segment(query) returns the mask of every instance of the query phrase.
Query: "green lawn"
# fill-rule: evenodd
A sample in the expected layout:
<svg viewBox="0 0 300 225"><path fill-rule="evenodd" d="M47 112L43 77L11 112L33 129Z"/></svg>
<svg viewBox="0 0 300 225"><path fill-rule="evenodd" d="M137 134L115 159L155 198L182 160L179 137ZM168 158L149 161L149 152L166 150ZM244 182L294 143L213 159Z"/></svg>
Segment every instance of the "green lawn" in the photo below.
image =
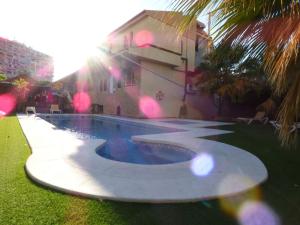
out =
<svg viewBox="0 0 300 225"><path fill-rule="evenodd" d="M238 224L235 217L224 212L219 200L208 201L186 204L163 204L159 205L149 204L120 203L116 202L84 199L49 190L34 183L27 178L24 167L27 158L30 154L30 149L23 135L16 117L11 116L0 120L0 225L18 224L32 224L36 225L43 224L115 224L142 225L147 224L151 225L160 224L207 225ZM279 217L283 225L295 225L300 223L300 151L295 148L290 150L282 149L277 141L272 128L268 126L258 125L249 126L243 125L235 125L222 128L236 131L233 133L212 138L248 150L260 158L267 167L269 174L269 180L261 186L261 201L269 205Z"/></svg>

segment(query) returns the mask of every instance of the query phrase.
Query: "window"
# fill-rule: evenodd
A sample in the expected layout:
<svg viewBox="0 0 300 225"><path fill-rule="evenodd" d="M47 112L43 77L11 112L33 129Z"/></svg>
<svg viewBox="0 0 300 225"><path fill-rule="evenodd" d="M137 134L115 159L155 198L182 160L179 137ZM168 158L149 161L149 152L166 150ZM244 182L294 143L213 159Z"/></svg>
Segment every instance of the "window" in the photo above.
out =
<svg viewBox="0 0 300 225"><path fill-rule="evenodd" d="M114 78L113 81L113 89L116 90L117 86L117 79Z"/></svg>
<svg viewBox="0 0 300 225"><path fill-rule="evenodd" d="M117 87L120 88L122 87L122 84L121 79L118 79L117 82Z"/></svg>
<svg viewBox="0 0 300 225"><path fill-rule="evenodd" d="M128 47L128 40L127 36L124 36L124 49L128 49L129 45Z"/></svg>
<svg viewBox="0 0 300 225"><path fill-rule="evenodd" d="M103 82L104 81L100 80L100 92L104 91L103 90Z"/></svg>
<svg viewBox="0 0 300 225"><path fill-rule="evenodd" d="M112 53L112 47L113 49L112 43L110 43L109 48L109 53Z"/></svg>
<svg viewBox="0 0 300 225"><path fill-rule="evenodd" d="M105 79L104 82L103 87L103 91L107 91L107 79Z"/></svg>
<svg viewBox="0 0 300 225"><path fill-rule="evenodd" d="M134 46L133 45L133 43L134 39L133 41L134 36L133 38L133 32L130 32L130 47Z"/></svg>
<svg viewBox="0 0 300 225"><path fill-rule="evenodd" d="M114 79L114 77L112 76L110 76L109 81L109 93L112 94L113 94L115 89L114 88L114 82L115 84Z"/></svg>
<svg viewBox="0 0 300 225"><path fill-rule="evenodd" d="M131 86L135 85L136 81L135 83L135 77L134 70L131 68L127 69L125 71L125 85L127 86Z"/></svg>

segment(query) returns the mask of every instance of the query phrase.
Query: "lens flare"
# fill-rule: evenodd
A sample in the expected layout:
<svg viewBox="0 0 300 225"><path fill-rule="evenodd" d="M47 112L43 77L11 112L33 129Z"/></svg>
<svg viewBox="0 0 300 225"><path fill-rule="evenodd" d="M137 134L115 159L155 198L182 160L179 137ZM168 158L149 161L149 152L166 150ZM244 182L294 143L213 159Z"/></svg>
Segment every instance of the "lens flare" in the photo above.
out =
<svg viewBox="0 0 300 225"><path fill-rule="evenodd" d="M91 100L89 95L85 92L79 92L75 94L73 98L73 105L76 111L82 113L82 112L86 112L88 111L91 104Z"/></svg>
<svg viewBox="0 0 300 225"><path fill-rule="evenodd" d="M265 204L261 202L252 201L248 201L243 204L240 209L238 215L238 219L241 225L278 225L280 224L278 216L276 215L270 207Z"/></svg>
<svg viewBox="0 0 300 225"><path fill-rule="evenodd" d="M84 92L88 90L88 82L84 81L78 81L76 84L77 90L80 92Z"/></svg>
<svg viewBox="0 0 300 225"><path fill-rule="evenodd" d="M52 103L54 102L54 97L52 93L53 92L48 92L47 95L47 102Z"/></svg>
<svg viewBox="0 0 300 225"><path fill-rule="evenodd" d="M213 170L214 166L214 161L212 156L206 153L202 153L193 159L191 163L191 169L194 174L198 176L206 176Z"/></svg>
<svg viewBox="0 0 300 225"><path fill-rule="evenodd" d="M140 31L135 35L134 40L135 44L140 47L145 47L145 48L150 46L154 42L154 38L152 33L146 30L142 30Z"/></svg>
<svg viewBox="0 0 300 225"><path fill-rule="evenodd" d="M46 78L51 76L50 73L51 75L51 70L49 65L46 65L38 69L37 74L37 76L42 78Z"/></svg>
<svg viewBox="0 0 300 225"><path fill-rule="evenodd" d="M16 99L13 95L9 94L3 94L1 95L0 96L0 118L7 115L13 111L16 105Z"/></svg>
<svg viewBox="0 0 300 225"><path fill-rule="evenodd" d="M223 210L231 215L235 216L242 205L243 204L248 201L257 201L261 199L261 192L259 188L253 188L248 191L228 197L221 198L219 199L221 207ZM235 174L233 174L225 177L221 182L218 188L221 194L222 193L228 193L235 189L236 192L240 192L243 188L240 187L243 187L246 183L248 187L249 186L254 186L254 182L250 179L244 176Z"/></svg>
<svg viewBox="0 0 300 225"><path fill-rule="evenodd" d="M82 66L79 71L79 75L86 75L90 72L88 66Z"/></svg>
<svg viewBox="0 0 300 225"><path fill-rule="evenodd" d="M120 69L116 67L111 67L111 66L107 69L109 69L110 73L115 79L119 80L121 76L121 74Z"/></svg>
<svg viewBox="0 0 300 225"><path fill-rule="evenodd" d="M141 97L139 101L139 107L142 113L148 118L156 118L161 116L161 110L159 104L152 98L148 96L143 96L145 97Z"/></svg>

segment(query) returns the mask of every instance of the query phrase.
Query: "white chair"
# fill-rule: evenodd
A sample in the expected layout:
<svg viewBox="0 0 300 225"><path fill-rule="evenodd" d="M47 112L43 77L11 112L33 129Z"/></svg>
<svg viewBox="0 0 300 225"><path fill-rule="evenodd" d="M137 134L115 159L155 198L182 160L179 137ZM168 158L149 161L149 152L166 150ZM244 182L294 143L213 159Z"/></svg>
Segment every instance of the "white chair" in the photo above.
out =
<svg viewBox="0 0 300 225"><path fill-rule="evenodd" d="M289 132L291 133L295 131L300 128L300 123L295 123L291 125L290 126L290 130ZM282 126L281 124L276 121L272 120L274 121L269 121L272 126L275 127L276 130L279 130Z"/></svg>
<svg viewBox="0 0 300 225"><path fill-rule="evenodd" d="M52 104L50 107L50 113L53 114L54 112L61 113L63 112L59 109L59 105L55 104Z"/></svg>
<svg viewBox="0 0 300 225"><path fill-rule="evenodd" d="M264 123L262 124L266 124L268 121L268 117L266 117L266 113L262 111L258 112L257 112L255 116L252 118L244 118L240 117L235 120L239 121L246 122L248 125L252 123L254 121L258 121Z"/></svg>
<svg viewBox="0 0 300 225"><path fill-rule="evenodd" d="M36 110L34 106L27 106L25 109L25 113L28 115L29 112L31 112L35 114L36 114Z"/></svg>

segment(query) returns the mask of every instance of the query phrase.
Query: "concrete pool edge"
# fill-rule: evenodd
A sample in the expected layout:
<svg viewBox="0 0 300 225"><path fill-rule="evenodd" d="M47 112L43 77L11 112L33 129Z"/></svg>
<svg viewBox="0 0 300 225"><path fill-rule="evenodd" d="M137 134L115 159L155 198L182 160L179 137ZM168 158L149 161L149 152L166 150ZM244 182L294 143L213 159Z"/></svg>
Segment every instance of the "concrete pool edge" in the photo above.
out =
<svg viewBox="0 0 300 225"><path fill-rule="evenodd" d="M63 192L99 199L106 199L122 201L137 202L165 203L176 202L190 202L230 195L245 191L241 189L237 189L232 193L227 192L206 194L201 195L201 191L197 190L201 182L196 180L203 179L186 173L190 171L190 162L182 163L177 163L173 165L128 165L128 163L120 163L95 157L94 149L90 149L104 142L104 140L99 140L92 143L85 142L80 152L86 152L86 154L77 155L75 162L73 156L74 151L78 150L77 144L69 146L72 150L63 149L61 153L59 150L49 153L49 149L56 148L60 145L52 141L49 134L49 143L42 143L48 148L43 150L43 146L38 146L38 143L31 145L33 154L29 158L26 163L26 169L29 176L37 182ZM182 144L180 138L185 137L190 143L187 148L196 148L197 144L228 149L232 148L235 153L242 151L243 157L249 157L260 166L261 172L256 181L247 184L247 189L251 188L263 182L267 177L267 172L264 166L258 158L249 153L235 147L221 143L202 139L197 139L194 137L205 136L209 136L215 134L230 133L227 131L219 131L215 129L201 128L196 128L193 126L184 128L188 131L177 134L177 143L169 134L159 135L145 135L132 137L134 139L147 141L160 144L162 140L167 141L168 137L172 141L167 144ZM23 130L29 142L36 142L32 138L34 132L44 133L41 130L41 123L38 127L39 129L35 131L32 126L39 120L33 116L29 117L18 115L19 120ZM168 192L173 190L162 191L158 189L164 188L169 185L173 187L187 191L191 189L194 194L192 197L189 193L183 194L186 196L176 196L182 192L174 190L172 195L168 195ZM58 132L58 137L65 132L70 141L76 141L70 132L63 131L63 132L51 128L49 132ZM65 168L66 172L55 171L55 166L61 165L61 169ZM136 176L136 182L131 179L132 175L133 171ZM152 194L148 193L152 189L145 187L151 185L154 189ZM126 188L133 188L132 193L127 193ZM135 197L134 196L138 189L142 192ZM103 164L98 168L93 168L93 165ZM141 172L145 173L146 178L142 179ZM137 121L146 124L152 121ZM158 122L160 125L169 127L162 122ZM116 188L115 185L124 185L124 187ZM54 167L54 171L48 171L51 166ZM92 166L85 165L86 162L92 163ZM29 126L31 131L32 135L28 134ZM165 185L160 184L166 179ZM46 121L42 126L48 126ZM123 171L129 169L129 174ZM70 183L64 186L63 182ZM191 180L191 188L188 187ZM132 120L126 118L127 122ZM204 150L199 149L199 153ZM78 158L82 157L82 162ZM88 160L84 161L85 156ZM181 130L184 127L180 125ZM164 172L166 177L162 176ZM119 172L120 176L116 176ZM154 175L158 177L150 177Z"/></svg>

